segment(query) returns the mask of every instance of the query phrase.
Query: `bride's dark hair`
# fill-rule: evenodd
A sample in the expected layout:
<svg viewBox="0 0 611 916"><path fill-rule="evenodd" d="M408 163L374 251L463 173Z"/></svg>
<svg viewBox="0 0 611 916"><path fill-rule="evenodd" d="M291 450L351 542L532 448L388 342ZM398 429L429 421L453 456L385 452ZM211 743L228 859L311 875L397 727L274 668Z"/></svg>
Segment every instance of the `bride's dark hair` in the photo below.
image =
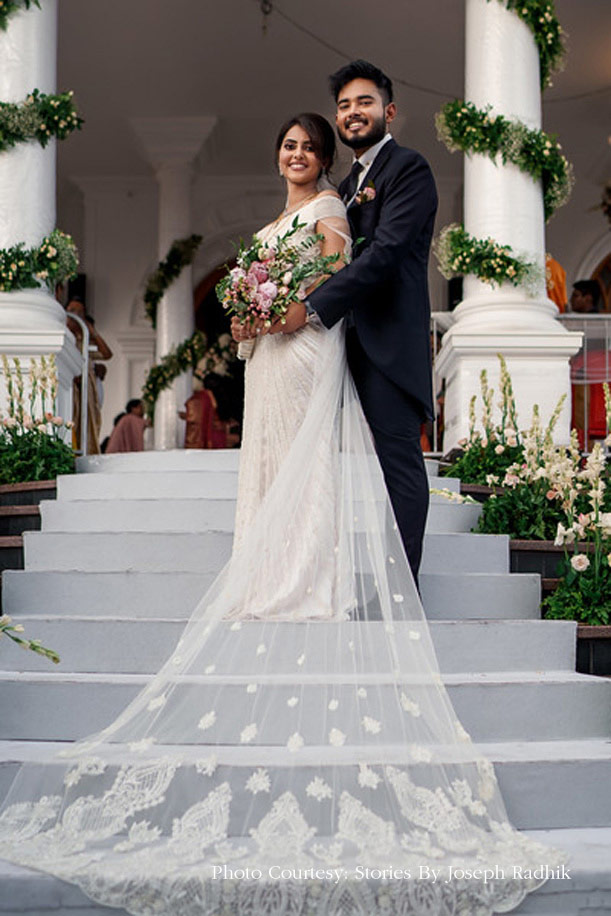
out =
<svg viewBox="0 0 611 916"><path fill-rule="evenodd" d="M298 125L307 133L312 143L315 152L323 167L323 172L327 175L333 164L336 152L335 133L330 123L321 115L311 112L305 112L289 118L280 128L275 145L276 158L280 150L284 138L291 127Z"/></svg>

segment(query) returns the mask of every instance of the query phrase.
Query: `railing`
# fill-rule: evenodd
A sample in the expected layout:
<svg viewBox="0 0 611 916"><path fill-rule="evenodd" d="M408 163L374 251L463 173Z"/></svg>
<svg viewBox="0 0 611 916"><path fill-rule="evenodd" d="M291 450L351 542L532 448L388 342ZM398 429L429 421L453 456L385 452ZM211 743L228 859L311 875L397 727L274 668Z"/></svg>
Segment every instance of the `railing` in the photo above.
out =
<svg viewBox="0 0 611 916"><path fill-rule="evenodd" d="M70 318L77 322L81 326L83 333L81 341L81 391L80 395L81 405L81 419L80 448L76 450L76 453L83 456L87 456L88 434L88 383L89 361L89 328L86 322L74 313L70 313Z"/></svg>
<svg viewBox="0 0 611 916"><path fill-rule="evenodd" d="M583 335L583 347L571 360L572 408L571 425L577 429L580 437L580 444L584 451L589 452L594 441L604 439L609 432L606 421L603 387L604 382L611 383L611 314L587 314L567 313L558 317L562 324L570 331L581 331Z"/></svg>

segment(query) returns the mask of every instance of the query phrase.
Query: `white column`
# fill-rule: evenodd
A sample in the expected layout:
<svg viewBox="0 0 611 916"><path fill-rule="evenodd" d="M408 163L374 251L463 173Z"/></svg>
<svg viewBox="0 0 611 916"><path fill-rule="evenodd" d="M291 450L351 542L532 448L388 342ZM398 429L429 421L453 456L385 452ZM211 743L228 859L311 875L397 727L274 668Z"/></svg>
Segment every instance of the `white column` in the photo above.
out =
<svg viewBox="0 0 611 916"><path fill-rule="evenodd" d="M159 186L158 254L160 260L165 258L173 242L189 236L192 232L191 198L194 160L213 130L217 120L214 116L199 117L134 119L131 124L145 148L155 171ZM168 289L158 307L156 355L157 361L194 332L192 268L188 265ZM154 437L156 450L182 447L184 440L184 425L177 416L190 394L190 375L184 374L159 396L155 412Z"/></svg>
<svg viewBox="0 0 611 916"><path fill-rule="evenodd" d="M55 141L51 140L44 150L37 141L20 144L0 154L0 248L7 248L22 242L28 247L36 247L55 227ZM26 367L31 356L54 354L57 362L60 386L58 407L65 417L71 416L72 376L79 371L78 355L71 335L65 327L64 310L46 289L41 288L0 294L0 351L11 357L19 357ZM57 0L45 0L40 9L23 10L9 18L6 31L0 31L0 100L7 102L22 102L35 87L46 93L54 93L56 83ZM0 408L5 409L5 393L2 385Z"/></svg>
<svg viewBox="0 0 611 916"><path fill-rule="evenodd" d="M479 392L479 374L484 367L495 387L499 374L498 352L504 353L514 383L519 417L523 427L529 424L533 403L539 403L544 419L550 415L561 394L567 394L567 402L557 428L558 441L568 441L570 414L569 358L579 349L580 336L566 332L557 320L557 309L546 296L544 279L545 233L542 186L516 167L481 154L465 155L464 223L466 231L476 238L489 238L512 247L515 253L538 265L542 277L533 291L506 283L496 288L469 275L464 277L464 298L453 314L454 323L446 335L437 366L440 374L446 377L445 426L444 450L453 447L468 431L468 404L472 395ZM491 105L492 113L523 122L531 129L541 129L541 112L538 52L532 33L525 23L500 0L466 0L466 47L465 98L481 109Z"/></svg>

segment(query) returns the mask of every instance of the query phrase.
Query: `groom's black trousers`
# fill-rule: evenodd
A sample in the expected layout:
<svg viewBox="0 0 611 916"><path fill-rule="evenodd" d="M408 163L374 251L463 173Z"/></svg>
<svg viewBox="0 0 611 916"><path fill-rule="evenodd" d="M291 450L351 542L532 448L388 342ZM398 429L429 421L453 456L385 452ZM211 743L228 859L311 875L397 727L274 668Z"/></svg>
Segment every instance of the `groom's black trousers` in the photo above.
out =
<svg viewBox="0 0 611 916"><path fill-rule="evenodd" d="M429 487L420 440L420 430L423 419L421 406L379 370L368 358L359 341L354 326L346 330L346 347L349 367L357 389L363 410L374 439L376 451L381 465L390 499L410 566L417 585L429 499Z"/></svg>

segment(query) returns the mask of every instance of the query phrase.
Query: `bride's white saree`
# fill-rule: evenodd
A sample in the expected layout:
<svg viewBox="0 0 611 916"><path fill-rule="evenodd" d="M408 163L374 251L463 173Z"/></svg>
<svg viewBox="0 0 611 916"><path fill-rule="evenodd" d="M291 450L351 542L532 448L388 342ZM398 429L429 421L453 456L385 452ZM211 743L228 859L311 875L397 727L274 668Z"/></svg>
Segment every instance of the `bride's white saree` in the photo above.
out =
<svg viewBox="0 0 611 916"><path fill-rule="evenodd" d="M115 722L52 763L22 767L0 817L0 851L8 860L43 870L80 886L91 899L142 916L206 916L230 914L289 916L384 913L405 916L482 916L511 910L540 883L527 870L561 862L559 854L531 843L510 827L491 764L480 755L456 717L440 676L426 622L387 499L382 476L346 364L341 325L329 331L314 322L298 333L260 338L248 366L245 445L242 456L236 545L230 562L201 601L167 663ZM319 220L337 217L338 200L322 196L300 213L307 234Z"/></svg>

